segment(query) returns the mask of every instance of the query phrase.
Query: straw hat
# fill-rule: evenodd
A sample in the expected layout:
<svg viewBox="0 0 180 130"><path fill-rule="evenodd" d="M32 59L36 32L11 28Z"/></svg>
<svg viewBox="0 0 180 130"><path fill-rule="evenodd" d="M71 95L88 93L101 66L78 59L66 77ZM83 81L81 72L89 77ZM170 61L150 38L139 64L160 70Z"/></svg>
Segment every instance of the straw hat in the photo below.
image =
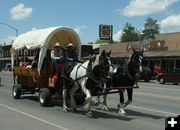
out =
<svg viewBox="0 0 180 130"><path fill-rule="evenodd" d="M69 47L73 47L74 46L73 43L70 43L66 46Z"/></svg>
<svg viewBox="0 0 180 130"><path fill-rule="evenodd" d="M56 47L60 47L60 43L58 42L53 46Z"/></svg>

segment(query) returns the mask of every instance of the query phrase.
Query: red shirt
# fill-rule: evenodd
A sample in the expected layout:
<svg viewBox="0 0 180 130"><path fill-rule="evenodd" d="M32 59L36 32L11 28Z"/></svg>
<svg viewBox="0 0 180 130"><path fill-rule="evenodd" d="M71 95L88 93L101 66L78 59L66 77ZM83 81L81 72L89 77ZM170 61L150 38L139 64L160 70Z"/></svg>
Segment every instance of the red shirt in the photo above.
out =
<svg viewBox="0 0 180 130"><path fill-rule="evenodd" d="M161 67L159 65L157 68L157 72L158 74L162 73Z"/></svg>
<svg viewBox="0 0 180 130"><path fill-rule="evenodd" d="M28 62L27 61L24 65L25 67L31 64Z"/></svg>
<svg viewBox="0 0 180 130"><path fill-rule="evenodd" d="M158 66L155 66L154 69L154 73L158 73Z"/></svg>

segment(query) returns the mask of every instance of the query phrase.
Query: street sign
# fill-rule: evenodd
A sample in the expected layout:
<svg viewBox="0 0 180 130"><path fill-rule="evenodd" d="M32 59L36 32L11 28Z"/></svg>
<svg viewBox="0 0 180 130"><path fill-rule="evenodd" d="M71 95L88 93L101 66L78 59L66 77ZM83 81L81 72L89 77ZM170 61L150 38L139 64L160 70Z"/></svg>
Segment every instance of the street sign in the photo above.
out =
<svg viewBox="0 0 180 130"><path fill-rule="evenodd" d="M112 40L113 26L111 25L101 25L103 24L99 25L99 36L100 40L111 40L112 42Z"/></svg>

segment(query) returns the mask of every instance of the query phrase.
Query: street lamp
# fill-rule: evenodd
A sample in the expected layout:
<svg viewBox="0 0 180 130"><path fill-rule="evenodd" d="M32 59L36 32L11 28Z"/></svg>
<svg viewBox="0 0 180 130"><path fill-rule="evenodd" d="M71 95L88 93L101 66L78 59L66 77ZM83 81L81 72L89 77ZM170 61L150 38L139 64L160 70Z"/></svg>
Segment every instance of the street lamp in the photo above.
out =
<svg viewBox="0 0 180 130"><path fill-rule="evenodd" d="M0 23L0 24L10 27L10 28L15 30L16 32L16 38L18 35L18 29L15 28L8 24L4 23ZM14 66L14 62L13 62L15 58L15 53L11 52L11 59L12 67ZM9 50L11 51L11 49ZM13 49L12 48L12 50L13 50Z"/></svg>
<svg viewBox="0 0 180 130"><path fill-rule="evenodd" d="M9 27L15 30L16 32L16 38L18 35L18 29L15 28L10 25L9 25L5 23L0 23L1 24Z"/></svg>

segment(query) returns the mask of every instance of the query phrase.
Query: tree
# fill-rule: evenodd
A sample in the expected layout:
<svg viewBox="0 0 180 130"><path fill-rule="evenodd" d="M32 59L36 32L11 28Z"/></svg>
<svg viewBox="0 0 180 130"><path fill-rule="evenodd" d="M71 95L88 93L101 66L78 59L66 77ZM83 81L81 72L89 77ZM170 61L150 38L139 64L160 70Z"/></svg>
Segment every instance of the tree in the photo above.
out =
<svg viewBox="0 0 180 130"><path fill-rule="evenodd" d="M95 44L92 42L88 42L88 44Z"/></svg>
<svg viewBox="0 0 180 130"><path fill-rule="evenodd" d="M130 24L128 23L127 22L123 30L123 32L121 38L121 42L125 42L136 41L140 41L141 39L141 33Z"/></svg>
<svg viewBox="0 0 180 130"><path fill-rule="evenodd" d="M160 26L157 22L157 21L149 17L146 19L146 23L144 25L144 30L142 31L143 35L142 33L142 38L145 40L150 40L155 39L155 34L159 34Z"/></svg>
<svg viewBox="0 0 180 130"><path fill-rule="evenodd" d="M96 44L109 43L110 43L110 40L101 40L97 39L95 43Z"/></svg>

